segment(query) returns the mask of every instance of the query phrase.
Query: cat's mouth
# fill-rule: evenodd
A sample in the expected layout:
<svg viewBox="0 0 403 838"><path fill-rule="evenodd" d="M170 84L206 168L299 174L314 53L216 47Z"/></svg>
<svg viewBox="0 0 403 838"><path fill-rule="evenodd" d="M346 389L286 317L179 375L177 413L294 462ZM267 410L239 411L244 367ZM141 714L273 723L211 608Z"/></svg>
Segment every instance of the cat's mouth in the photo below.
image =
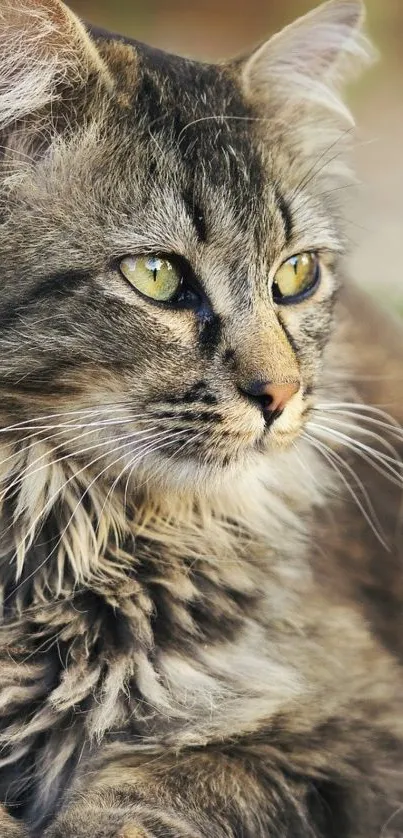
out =
<svg viewBox="0 0 403 838"><path fill-rule="evenodd" d="M270 461L270 455L289 449L302 431L304 423L301 399L298 404L286 409L269 423L265 423L259 413L252 408L236 416L233 410L228 418L220 414L219 420L206 414L204 420L183 424L178 421L162 444L149 449L148 455L139 466L139 471L143 480L154 483L154 478L168 486L172 483L176 486L187 485L193 481L205 483L215 479L219 480L250 466L255 461L267 456Z"/></svg>
<svg viewBox="0 0 403 838"><path fill-rule="evenodd" d="M99 408L99 419L84 433L92 435L77 446L77 430L74 422L71 428L72 439L69 450L80 449L79 468L85 468L86 457L93 457L88 465L89 471L95 476L100 472L107 480L112 479L136 489L144 484L172 486L189 486L192 480L200 481L207 487L216 478L225 479L258 461L267 458L268 467L272 456L290 448L304 428L307 407L301 394L296 394L282 411L272 417L270 422L265 421L262 411L238 398L212 404L189 404L177 396L177 402L167 400L114 410ZM100 426L95 439L95 425Z"/></svg>

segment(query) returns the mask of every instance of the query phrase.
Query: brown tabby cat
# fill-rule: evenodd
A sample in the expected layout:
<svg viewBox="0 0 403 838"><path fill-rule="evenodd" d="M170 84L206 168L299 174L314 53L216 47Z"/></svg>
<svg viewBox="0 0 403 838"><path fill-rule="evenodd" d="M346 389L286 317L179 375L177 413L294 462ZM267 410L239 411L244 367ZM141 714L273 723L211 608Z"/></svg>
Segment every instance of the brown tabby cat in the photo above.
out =
<svg viewBox="0 0 403 838"><path fill-rule="evenodd" d="M211 67L86 27L58 0L0 0L1 257L0 344L1 491L0 768L1 838L388 838L403 834L403 671L402 472L398 449L403 439L402 330L342 276L345 235L338 200L348 173L343 160L352 125L339 93L351 65L369 55L360 31L363 14L359 0L330 0L244 58Z"/></svg>

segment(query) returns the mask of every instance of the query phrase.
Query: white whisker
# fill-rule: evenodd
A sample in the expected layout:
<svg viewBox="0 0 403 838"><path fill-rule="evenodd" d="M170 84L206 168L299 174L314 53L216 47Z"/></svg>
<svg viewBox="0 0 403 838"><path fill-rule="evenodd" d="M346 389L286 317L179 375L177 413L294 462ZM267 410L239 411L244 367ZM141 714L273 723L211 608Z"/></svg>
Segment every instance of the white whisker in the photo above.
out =
<svg viewBox="0 0 403 838"><path fill-rule="evenodd" d="M393 454L393 457L389 457L382 452L378 452L386 458L393 462L401 462L399 455L395 448L385 437L380 435L370 428L364 427L353 422L345 421L345 420L324 414L319 416L321 422L324 421L340 427L344 427L356 431L357 434L368 436L377 441ZM373 422L383 425L386 423L380 423L379 420L370 420L372 425ZM337 413L336 417L344 415L341 413ZM357 416L356 419L359 420L361 416Z"/></svg>
<svg viewBox="0 0 403 838"><path fill-rule="evenodd" d="M293 445L295 455L297 459L305 473L309 476L310 481L314 484L320 489L323 489L319 481L313 471L306 463L303 457L301 452L298 447L297 443L293 440L292 447Z"/></svg>
<svg viewBox="0 0 403 838"><path fill-rule="evenodd" d="M22 569L18 561L19 551L24 547L24 543L27 542L26 550L32 542L35 536L36 528L44 516L52 507L57 499L67 486L81 474L86 470L90 469L97 462L105 456L104 452L90 462L86 464L81 468L73 473L53 495L47 500L45 505L40 514L36 516L28 531L17 545L14 551L13 558L17 558L17 579L21 575ZM119 446L119 451L133 444L131 437L128 442L124 443ZM112 467L113 463L109 463L105 470ZM153 440L156 440L154 435ZM36 573L37 568L34 573Z"/></svg>
<svg viewBox="0 0 403 838"><path fill-rule="evenodd" d="M348 448L353 451L386 478L399 487L403 487L403 475L399 473L396 469L392 467L391 462L399 464L399 460L393 459L347 435L330 427L326 427L316 423L308 422L307 428L317 430L326 436L331 437L342 443ZM377 466L376 462L382 463L383 467L382 469ZM400 466L402 469L403 465L400 461Z"/></svg>
<svg viewBox="0 0 403 838"><path fill-rule="evenodd" d="M2 467L8 462L16 457L20 457L33 448L34 445L44 444L50 440L53 440L62 437L64 434L64 429L55 433L50 434L44 437L38 437L36 431L18 440L18 446L28 441L31 444L16 448L9 456L0 461L0 467ZM31 465L33 465L46 456L64 445L66 443L60 443L62 444L50 448L48 453L46 452L35 460ZM67 426L71 429L86 428L87 424L74 425ZM117 420L115 424L123 424L131 422L131 418L126 420ZM81 436L81 435L68 440L70 444ZM94 422L94 432L99 428ZM101 423L99 427L105 427ZM61 427L57 425L53 427Z"/></svg>
<svg viewBox="0 0 403 838"><path fill-rule="evenodd" d="M106 503L120 481L123 475L128 468L130 469L128 476L125 482L124 496L124 506L127 507L127 502L128 484L135 467L143 456L143 452L141 452L141 457L136 454L134 458L127 464L123 468L109 490L100 514L104 511ZM183 435L183 430L172 433L169 439L170 441L178 435ZM142 488L143 484L141 484L135 488L139 489ZM192 437L190 441L192 441L200 435L196 435L196 437ZM182 447L182 446L174 453L176 454ZM154 449L152 449L150 453L154 453ZM159 446L155 450L159 450Z"/></svg>
<svg viewBox="0 0 403 838"><path fill-rule="evenodd" d="M349 464L344 461L343 458L321 441L305 432L301 435L308 440L323 456L337 473L350 494L356 503L373 532L384 548L390 553L390 548L386 541L386 537L381 526L369 497L368 493L363 484ZM368 508L366 509L347 479L341 468L345 468L355 481L363 496ZM340 467L336 464L339 463Z"/></svg>
<svg viewBox="0 0 403 838"><path fill-rule="evenodd" d="M110 445L125 439L143 435L155 430L155 426L139 431L134 431L124 435L116 437L112 440L104 440L97 442L78 450L71 450L66 454L49 462L47 460L44 464L33 470L25 469L12 483L7 485L0 497L3 498L12 489L20 483L40 472L67 460L71 460L96 448ZM58 449L65 447L65 440L63 442L47 451L38 457L30 464L30 468L38 462L46 458ZM69 446L73 442L79 439L81 440L85 437L96 432L99 428L95 428L90 431L76 436L69 440Z"/></svg>
<svg viewBox="0 0 403 838"><path fill-rule="evenodd" d="M122 454L95 476L91 482L86 488L73 510L67 523L60 534L56 543L50 552L41 563L31 574L19 583L9 596L13 596L18 590L44 566L62 543L63 539L71 524L78 509L81 505L85 497L93 486L106 471L126 456L126 453ZM165 436L166 442L162 442L158 446L154 447L154 438L149 445L142 448L140 453L143 457L150 450L155 451L167 445L171 444L172 436L178 435L182 435L182 431L178 431L171 435ZM60 491L63 491L68 483L77 476L75 474L64 483ZM131 443L127 443L119 448L120 451ZM90 464L92 465L100 458L97 458ZM8 596L3 602L7 602Z"/></svg>
<svg viewBox="0 0 403 838"><path fill-rule="evenodd" d="M199 433L184 442L171 456L167 458L166 462L161 465L160 468L147 478L143 483L139 484L136 488L138 489L142 488L146 485L160 473L166 467L166 463L173 459L173 457L178 455L178 453L184 449L190 443L195 441L200 438L204 436L204 431L200 431ZM128 481L126 481L125 497L126 496L126 492Z"/></svg>
<svg viewBox="0 0 403 838"><path fill-rule="evenodd" d="M61 417L64 418L67 416L76 415L84 415L89 414L96 415L104 413L115 412L119 410L130 410L130 404L119 403L115 405L111 403L107 405L95 406L50 414L41 414L40 416L31 418L5 427L0 429L0 432L7 432L14 429L23 428L30 423L34 423Z"/></svg>
<svg viewBox="0 0 403 838"><path fill-rule="evenodd" d="M403 429L397 420L385 411L378 407L350 402L329 402L315 405L315 410L327 411L331 412L332 411L339 412L341 408L346 415L356 416L361 413L361 418L369 422L370 418L365 416L366 413L373 414L385 420L384 428L397 431L399 436L403 436ZM347 413L347 411L351 411L351 413Z"/></svg>
<svg viewBox="0 0 403 838"><path fill-rule="evenodd" d="M118 424L125 422L129 422L133 419L137 419L137 421L146 421L149 417L149 413L144 413L142 414L131 414L128 418L122 419L97 420L92 422L83 423L79 423L72 421L60 423L26 426L22 430L33 430L34 432L31 436L35 436L38 431L57 429L67 430L91 427L107 427L111 425ZM9 432L10 428L2 428L0 431L4 432Z"/></svg>

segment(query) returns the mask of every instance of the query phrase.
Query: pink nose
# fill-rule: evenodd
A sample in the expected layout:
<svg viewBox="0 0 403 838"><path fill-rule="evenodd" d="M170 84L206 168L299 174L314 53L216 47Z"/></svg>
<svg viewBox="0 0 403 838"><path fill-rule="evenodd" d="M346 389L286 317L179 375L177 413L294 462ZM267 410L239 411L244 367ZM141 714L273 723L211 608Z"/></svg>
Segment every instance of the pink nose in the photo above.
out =
<svg viewBox="0 0 403 838"><path fill-rule="evenodd" d="M268 408L273 412L278 412L283 410L287 403L291 398L298 391L299 387L298 383L280 384L263 383L259 396L267 399L269 403Z"/></svg>
<svg viewBox="0 0 403 838"><path fill-rule="evenodd" d="M295 382L276 384L265 381L254 381L241 388L242 392L252 400L259 404L263 412L265 419L268 420L280 414L292 396L298 392L299 388L299 382Z"/></svg>

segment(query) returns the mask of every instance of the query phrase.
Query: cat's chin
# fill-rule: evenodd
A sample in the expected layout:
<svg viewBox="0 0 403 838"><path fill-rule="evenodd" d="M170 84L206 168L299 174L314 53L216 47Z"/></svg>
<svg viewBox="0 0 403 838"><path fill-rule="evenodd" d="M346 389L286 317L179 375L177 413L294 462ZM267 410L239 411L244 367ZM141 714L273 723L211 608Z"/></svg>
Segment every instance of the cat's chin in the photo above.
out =
<svg viewBox="0 0 403 838"><path fill-rule="evenodd" d="M179 457L175 460L161 457L158 464L143 465L141 472L133 476L133 485L136 491L145 487L151 491L183 493L206 494L222 487L241 476L244 471L250 469L263 456L256 451L244 456L232 459L203 461L193 458L186 459Z"/></svg>
<svg viewBox="0 0 403 838"><path fill-rule="evenodd" d="M258 472L263 468L269 471L271 462L274 468L277 457L291 448L293 443L299 437L299 431L283 431L276 433L266 434L258 440L254 446L249 446L230 455L224 454L205 457L183 456L179 454L175 458L163 454L143 464L140 471L132 476L132 485L135 490L147 489L166 492L171 491L181 494L208 494L243 479L248 475Z"/></svg>

